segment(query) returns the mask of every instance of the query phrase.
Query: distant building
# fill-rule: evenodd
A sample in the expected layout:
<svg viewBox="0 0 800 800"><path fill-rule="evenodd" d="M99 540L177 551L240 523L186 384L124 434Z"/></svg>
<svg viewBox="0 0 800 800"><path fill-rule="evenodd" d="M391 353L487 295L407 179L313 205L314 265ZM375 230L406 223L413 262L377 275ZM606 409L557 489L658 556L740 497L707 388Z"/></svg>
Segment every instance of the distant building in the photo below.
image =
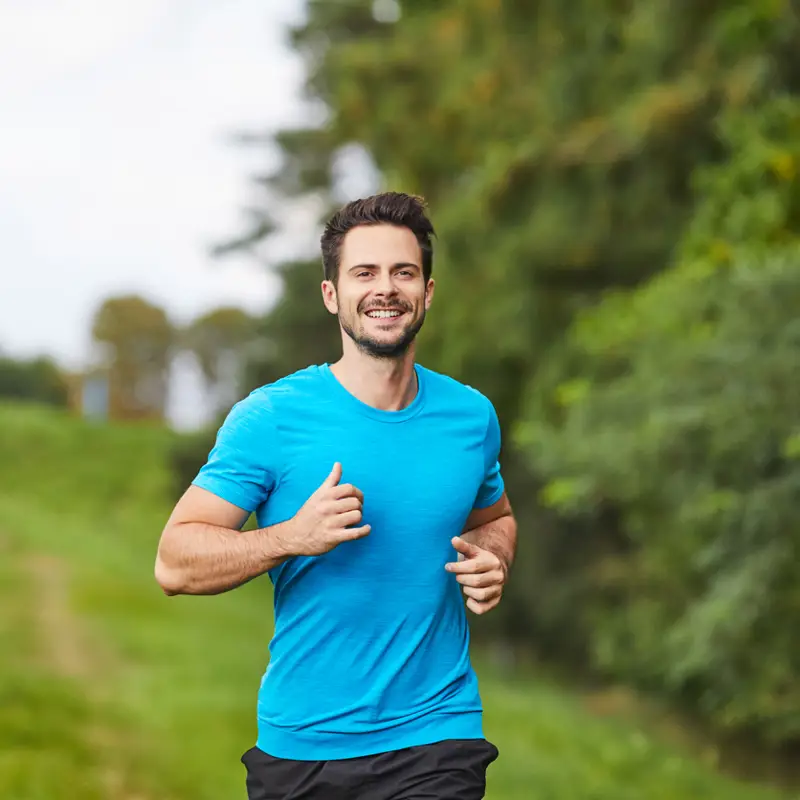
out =
<svg viewBox="0 0 800 800"><path fill-rule="evenodd" d="M67 375L69 391L69 407L72 413L86 419L101 421L148 420L162 422L179 430L196 430L213 421L220 410L213 403L198 366L193 358L184 356L173 360L167 380L166 403L162 398L164 391L161 381L149 376L136 387L134 392L123 392L119 384L115 387L112 377L113 373L106 367L96 365L83 372L74 372Z"/></svg>
<svg viewBox="0 0 800 800"><path fill-rule="evenodd" d="M83 376L81 391L80 410L83 418L107 421L109 414L109 383L108 376L102 373L97 373Z"/></svg>
<svg viewBox="0 0 800 800"><path fill-rule="evenodd" d="M96 368L84 373L73 373L68 376L69 394L69 406L72 412L84 418L102 421L108 420L110 415L110 395L108 375L103 370Z"/></svg>

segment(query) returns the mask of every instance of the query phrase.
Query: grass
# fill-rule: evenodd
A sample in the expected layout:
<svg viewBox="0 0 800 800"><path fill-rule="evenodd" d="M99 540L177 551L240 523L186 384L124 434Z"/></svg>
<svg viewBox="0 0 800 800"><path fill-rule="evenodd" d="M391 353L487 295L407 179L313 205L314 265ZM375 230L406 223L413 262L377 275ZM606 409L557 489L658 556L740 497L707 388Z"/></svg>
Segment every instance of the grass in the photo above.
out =
<svg viewBox="0 0 800 800"><path fill-rule="evenodd" d="M94 426L39 407L0 406L0 666L0 796L6 800L223 800L244 797L243 770L238 757L254 742L256 692L266 660L271 621L271 596L267 580L255 581L231 593L211 598L165 598L151 578L157 539L169 510L165 453L172 435L162 430L138 426ZM579 698L538 677L502 677L480 660L478 668L486 711L486 735L500 748L501 758L490 768L488 800L779 800L778 791L726 779L695 757L653 737L629 720L593 716Z"/></svg>

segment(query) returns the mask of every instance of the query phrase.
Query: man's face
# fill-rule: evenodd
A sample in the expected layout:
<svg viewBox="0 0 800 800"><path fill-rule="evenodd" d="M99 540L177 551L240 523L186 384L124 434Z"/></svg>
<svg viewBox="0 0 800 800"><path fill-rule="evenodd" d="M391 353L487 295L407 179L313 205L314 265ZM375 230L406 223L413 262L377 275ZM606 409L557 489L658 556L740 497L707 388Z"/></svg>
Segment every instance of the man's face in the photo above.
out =
<svg viewBox="0 0 800 800"><path fill-rule="evenodd" d="M414 235L409 229L386 224L356 227L347 233L342 243L338 276L335 287L329 280L322 283L323 299L328 310L338 316L341 327L362 351L375 357L397 358L406 352L420 329L433 294L433 279L425 282L422 269L422 251Z"/></svg>

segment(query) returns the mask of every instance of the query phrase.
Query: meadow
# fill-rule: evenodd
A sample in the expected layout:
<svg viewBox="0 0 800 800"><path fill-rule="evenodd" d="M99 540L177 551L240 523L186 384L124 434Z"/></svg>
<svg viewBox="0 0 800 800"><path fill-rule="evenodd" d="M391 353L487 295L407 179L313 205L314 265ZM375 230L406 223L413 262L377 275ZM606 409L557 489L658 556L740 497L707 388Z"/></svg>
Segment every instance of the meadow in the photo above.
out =
<svg viewBox="0 0 800 800"><path fill-rule="evenodd" d="M92 424L39 406L0 405L0 688L0 797L4 800L231 800L244 797L244 771L238 759L255 738L255 695L267 659L271 620L271 591L266 577L220 597L164 597L152 576L157 540L170 509L167 451L175 434L152 426ZM583 697L533 672L505 674L480 652L475 654L485 706L487 735L500 748L501 758L490 768L487 800L779 800L778 791L724 777L695 749L665 738L622 713L603 714Z"/></svg>

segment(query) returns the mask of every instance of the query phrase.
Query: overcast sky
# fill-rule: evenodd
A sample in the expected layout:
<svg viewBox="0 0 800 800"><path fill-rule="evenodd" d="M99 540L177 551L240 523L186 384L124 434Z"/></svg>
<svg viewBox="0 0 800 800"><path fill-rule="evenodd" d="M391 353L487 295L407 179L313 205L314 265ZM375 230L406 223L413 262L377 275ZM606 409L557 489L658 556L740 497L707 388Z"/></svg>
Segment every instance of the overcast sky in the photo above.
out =
<svg viewBox="0 0 800 800"><path fill-rule="evenodd" d="M286 24L301 18L302 0L70 0L0 0L0 350L19 357L48 352L70 367L80 367L88 358L90 317L102 299L112 293L137 292L164 305L178 322L219 304L235 304L257 312L275 296L276 284L246 256L218 261L207 256L208 246L243 229L242 207L252 200L246 176L270 163L268 152L238 148L228 138L241 129L266 130L303 121L301 98L302 66L285 44Z"/></svg>

